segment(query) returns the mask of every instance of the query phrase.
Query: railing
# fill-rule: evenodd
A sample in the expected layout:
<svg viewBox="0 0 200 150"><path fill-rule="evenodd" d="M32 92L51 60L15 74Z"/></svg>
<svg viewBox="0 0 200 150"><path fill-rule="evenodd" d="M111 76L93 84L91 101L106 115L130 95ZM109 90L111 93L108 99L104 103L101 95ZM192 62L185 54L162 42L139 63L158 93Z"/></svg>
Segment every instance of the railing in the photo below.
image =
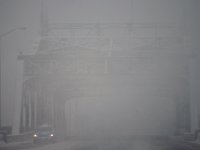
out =
<svg viewBox="0 0 200 150"><path fill-rule="evenodd" d="M31 141L32 139L32 137L33 133L31 132L21 134L17 135L9 135L4 131L1 130L0 133L0 141L4 141L5 143L18 142Z"/></svg>
<svg viewBox="0 0 200 150"><path fill-rule="evenodd" d="M196 141L198 138L200 131L200 129L196 129L194 132L194 134L192 133L184 133L183 135L183 139L189 141Z"/></svg>

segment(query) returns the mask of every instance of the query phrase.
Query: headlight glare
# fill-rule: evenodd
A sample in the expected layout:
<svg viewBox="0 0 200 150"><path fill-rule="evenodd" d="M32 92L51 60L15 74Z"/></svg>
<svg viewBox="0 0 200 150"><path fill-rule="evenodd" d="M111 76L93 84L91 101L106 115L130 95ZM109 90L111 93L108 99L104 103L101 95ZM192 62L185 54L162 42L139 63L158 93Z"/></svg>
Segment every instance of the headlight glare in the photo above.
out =
<svg viewBox="0 0 200 150"><path fill-rule="evenodd" d="M34 134L33 137L38 137L38 135L36 134Z"/></svg>

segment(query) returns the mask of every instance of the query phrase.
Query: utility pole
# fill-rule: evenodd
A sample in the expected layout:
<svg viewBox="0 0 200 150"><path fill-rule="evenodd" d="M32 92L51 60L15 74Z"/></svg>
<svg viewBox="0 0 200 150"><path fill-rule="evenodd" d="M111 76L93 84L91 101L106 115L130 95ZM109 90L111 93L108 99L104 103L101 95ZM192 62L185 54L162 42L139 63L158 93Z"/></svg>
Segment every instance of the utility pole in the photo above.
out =
<svg viewBox="0 0 200 150"><path fill-rule="evenodd" d="M2 79L1 80L2 77L2 65L1 67L2 63L1 61L2 53L2 46L1 48L2 44L2 39L9 34L12 33L17 30L26 30L26 27L19 27L12 29L2 34L0 34L0 129L2 126L2 92L1 94L2 88L2 81L1 83Z"/></svg>

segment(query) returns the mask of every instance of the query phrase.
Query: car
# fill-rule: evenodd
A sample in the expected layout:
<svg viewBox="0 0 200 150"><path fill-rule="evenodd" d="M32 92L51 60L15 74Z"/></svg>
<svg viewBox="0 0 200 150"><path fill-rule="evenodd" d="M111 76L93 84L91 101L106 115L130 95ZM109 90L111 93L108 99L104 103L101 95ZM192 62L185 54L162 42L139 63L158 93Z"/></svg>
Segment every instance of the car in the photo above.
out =
<svg viewBox="0 0 200 150"><path fill-rule="evenodd" d="M34 143L43 142L55 142L56 139L54 130L51 126L47 125L43 125L39 127L38 127L33 134L33 141Z"/></svg>

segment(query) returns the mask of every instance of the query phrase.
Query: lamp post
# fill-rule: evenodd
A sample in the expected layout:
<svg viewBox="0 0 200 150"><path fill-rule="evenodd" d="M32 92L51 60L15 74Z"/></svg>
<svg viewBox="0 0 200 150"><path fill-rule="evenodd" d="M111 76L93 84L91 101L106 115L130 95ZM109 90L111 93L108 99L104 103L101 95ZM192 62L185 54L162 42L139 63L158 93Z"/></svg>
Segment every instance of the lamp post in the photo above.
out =
<svg viewBox="0 0 200 150"><path fill-rule="evenodd" d="M2 76L1 77L2 70L1 66L2 64L1 59L2 55L1 57L2 51L1 47L2 41L2 39L9 34L10 34L18 30L26 30L26 27L19 27L12 29L4 33L0 34L0 129L2 126L2 117L1 119L2 115L2 108L1 110L2 106L2 93L1 95L2 88L2 84L1 80Z"/></svg>

